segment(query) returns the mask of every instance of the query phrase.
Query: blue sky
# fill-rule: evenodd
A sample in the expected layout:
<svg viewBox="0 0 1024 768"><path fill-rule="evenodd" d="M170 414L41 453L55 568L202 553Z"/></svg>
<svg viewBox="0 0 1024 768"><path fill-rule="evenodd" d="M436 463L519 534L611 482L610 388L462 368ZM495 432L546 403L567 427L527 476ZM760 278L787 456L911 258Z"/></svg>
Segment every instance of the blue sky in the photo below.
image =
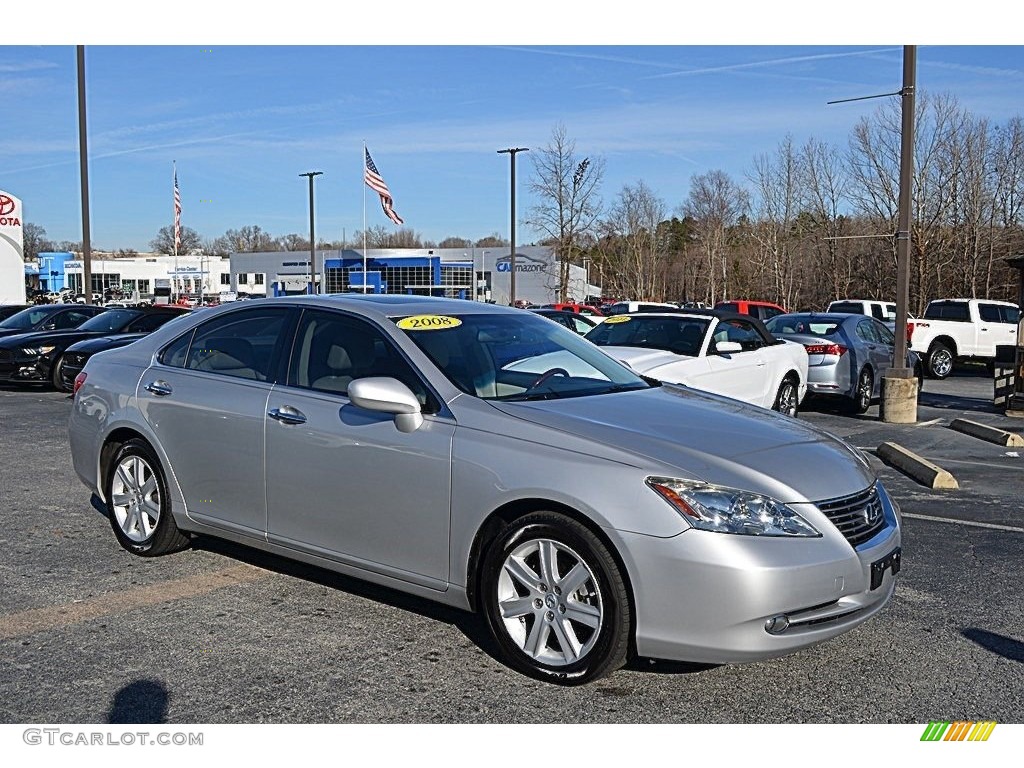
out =
<svg viewBox="0 0 1024 768"><path fill-rule="evenodd" d="M581 156L602 156L606 165L601 197L609 203L624 184L646 183L672 212L684 201L692 176L722 169L742 183L757 154L772 153L788 134L798 143L812 137L844 145L856 120L880 107L880 100L828 106L827 101L897 91L902 79L902 44L858 44L844 40L816 46L766 27L702 46L700 33L667 35L648 17L643 36L627 24L624 37L658 44L614 45L615 19L551 39L534 24L516 43L515 16L537 14L544 6L526 3L510 17L474 18L478 28L435 35L422 16L404 17L398 30L369 15L348 32L302 31L316 22L293 12L275 33L276 17L263 17L263 27L239 28L224 19L212 19L208 41L184 42L99 25L18 39L39 45L15 45L0 31L0 188L23 198L26 220L44 227L51 240L81 239L75 45L86 46L91 225L93 248L146 250L160 227L172 223L171 164L177 164L185 225L210 238L255 223L273 235L308 234L308 181L299 173L322 170L315 183L317 236L349 240L365 225L392 227L361 178L364 140L394 196L394 208L424 240L458 236L474 239L509 230L509 159L495 151L510 146L542 148L561 123ZM957 40L932 33L941 41L918 47L918 86L922 91L954 94L972 113L1000 122L1024 112L1024 46L940 44ZM526 186L533 169L529 151L517 157L517 207L521 214L533 203ZM527 243L537 235L520 225L516 241ZM310 39L317 45L267 45Z"/></svg>

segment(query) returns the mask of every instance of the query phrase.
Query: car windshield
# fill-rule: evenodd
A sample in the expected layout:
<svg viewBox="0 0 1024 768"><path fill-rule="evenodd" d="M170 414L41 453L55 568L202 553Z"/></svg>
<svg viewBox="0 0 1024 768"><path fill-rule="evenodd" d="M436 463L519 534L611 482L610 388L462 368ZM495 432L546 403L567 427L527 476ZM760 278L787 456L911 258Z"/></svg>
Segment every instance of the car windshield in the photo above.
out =
<svg viewBox="0 0 1024 768"><path fill-rule="evenodd" d="M789 334L825 337L831 336L837 332L842 322L840 319L821 316L789 314L785 315L778 315L765 322L765 326L772 335L785 335Z"/></svg>
<svg viewBox="0 0 1024 768"><path fill-rule="evenodd" d="M5 329L32 329L44 320L53 311L49 310L32 307L23 310L15 314L0 322L0 328Z"/></svg>
<svg viewBox="0 0 1024 768"><path fill-rule="evenodd" d="M652 385L568 329L532 312L520 315L498 314L437 315L393 318L397 325L429 357L454 385L463 391L487 400L508 401L573 397L647 388Z"/></svg>
<svg viewBox="0 0 1024 768"><path fill-rule="evenodd" d="M112 332L121 330L132 320L140 315L140 311L125 309L113 309L101 313L89 319L78 327L79 331Z"/></svg>
<svg viewBox="0 0 1024 768"><path fill-rule="evenodd" d="M680 355L698 356L711 320L705 318L681 316L619 315L599 324L585 335L587 340L600 346L618 346L648 348L670 351Z"/></svg>

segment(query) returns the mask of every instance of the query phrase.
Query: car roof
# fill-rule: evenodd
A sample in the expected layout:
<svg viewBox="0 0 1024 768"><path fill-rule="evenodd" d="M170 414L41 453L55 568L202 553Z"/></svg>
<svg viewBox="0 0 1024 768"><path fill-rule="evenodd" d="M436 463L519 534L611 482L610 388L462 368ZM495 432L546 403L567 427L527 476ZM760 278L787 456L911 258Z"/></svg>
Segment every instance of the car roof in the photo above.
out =
<svg viewBox="0 0 1024 768"><path fill-rule="evenodd" d="M301 306L314 306L352 310L380 320L393 317L423 314L457 315L478 314L507 314L518 315L522 313L522 309L468 300L408 295L346 293L342 294L330 294L271 297L260 300L260 306L271 303Z"/></svg>

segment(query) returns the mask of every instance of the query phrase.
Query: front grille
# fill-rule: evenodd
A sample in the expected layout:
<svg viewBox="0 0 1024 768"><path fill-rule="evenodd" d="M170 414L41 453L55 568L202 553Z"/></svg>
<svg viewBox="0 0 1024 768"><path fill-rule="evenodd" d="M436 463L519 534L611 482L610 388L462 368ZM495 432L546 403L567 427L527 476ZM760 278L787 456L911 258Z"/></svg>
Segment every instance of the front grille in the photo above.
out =
<svg viewBox="0 0 1024 768"><path fill-rule="evenodd" d="M78 353L69 353L65 355L65 365L79 369L83 367L88 357L87 355Z"/></svg>
<svg viewBox="0 0 1024 768"><path fill-rule="evenodd" d="M881 502L874 486L862 492L854 495L815 503L817 507L825 514L851 544L855 547L869 540L886 525Z"/></svg>

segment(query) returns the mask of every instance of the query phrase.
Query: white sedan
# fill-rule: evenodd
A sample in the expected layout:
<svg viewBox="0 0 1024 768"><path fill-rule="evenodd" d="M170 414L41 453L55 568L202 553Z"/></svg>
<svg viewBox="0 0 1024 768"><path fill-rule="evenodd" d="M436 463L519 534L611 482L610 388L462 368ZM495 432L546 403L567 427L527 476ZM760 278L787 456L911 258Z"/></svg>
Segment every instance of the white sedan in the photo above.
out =
<svg viewBox="0 0 1024 768"><path fill-rule="evenodd" d="M689 310L675 313L641 313L612 316L586 334L585 338L599 346L608 354L626 364L639 374L667 382L683 384L795 416L807 390L808 356L802 345L774 338L757 318L714 310Z"/></svg>

